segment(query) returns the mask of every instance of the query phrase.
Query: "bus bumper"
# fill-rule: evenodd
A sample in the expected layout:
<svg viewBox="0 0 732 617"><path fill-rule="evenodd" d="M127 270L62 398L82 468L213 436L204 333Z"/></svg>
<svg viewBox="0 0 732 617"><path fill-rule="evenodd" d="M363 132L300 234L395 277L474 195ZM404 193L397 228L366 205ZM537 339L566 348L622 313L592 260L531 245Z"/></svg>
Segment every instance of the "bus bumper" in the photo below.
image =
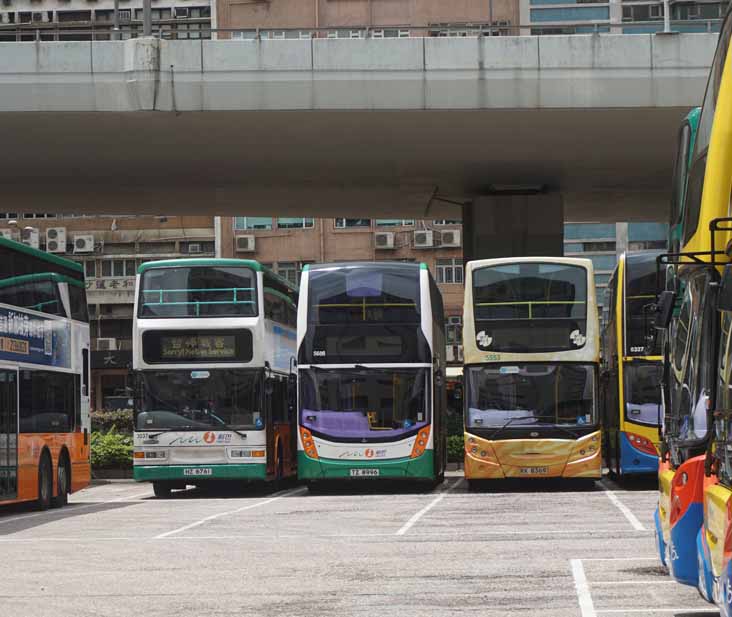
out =
<svg viewBox="0 0 732 617"><path fill-rule="evenodd" d="M133 469L134 480L139 482L154 481L184 480L193 484L201 481L222 479L261 480L266 480L266 464L253 463L252 464L200 465L135 465Z"/></svg>
<svg viewBox="0 0 732 617"><path fill-rule="evenodd" d="M636 474L654 474L658 473L658 456L645 453L638 450L630 444L625 432L620 432L620 469L621 475Z"/></svg>
<svg viewBox="0 0 732 617"><path fill-rule="evenodd" d="M670 541L668 549L668 565L670 573L675 580L686 585L697 586L698 580L697 540L698 532L702 525L703 519L703 506L700 502L690 504L683 516L672 526L670 534Z"/></svg>
<svg viewBox="0 0 732 617"><path fill-rule="evenodd" d="M372 478L399 478L434 479L434 456L433 451L429 450L419 457L370 461L356 461L325 459L314 459L309 457L302 451L298 451L298 479L306 480L349 479L353 478L351 471L360 469L377 470L379 476L361 476L353 479Z"/></svg>

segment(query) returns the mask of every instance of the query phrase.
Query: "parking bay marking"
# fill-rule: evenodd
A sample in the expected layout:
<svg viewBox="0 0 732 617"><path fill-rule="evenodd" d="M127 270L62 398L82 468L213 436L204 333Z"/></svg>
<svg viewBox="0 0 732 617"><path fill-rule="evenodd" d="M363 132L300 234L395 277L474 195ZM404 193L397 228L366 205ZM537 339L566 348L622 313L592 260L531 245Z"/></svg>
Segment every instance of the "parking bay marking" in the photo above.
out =
<svg viewBox="0 0 732 617"><path fill-rule="evenodd" d="M447 494L462 483L465 479L461 478L439 494L436 498L416 513L397 531L395 535L400 536L404 535L422 516L428 512L441 501L442 501Z"/></svg>
<svg viewBox="0 0 732 617"><path fill-rule="evenodd" d="M155 536L154 539L164 539L174 535L194 528L216 519L248 510L263 506L286 497L304 493L308 489L304 488L288 490L287 491L260 502L249 504L240 508L211 515L195 522Z"/></svg>
<svg viewBox="0 0 732 617"><path fill-rule="evenodd" d="M633 527L636 531L646 531L645 527L637 518L629 508L623 503L620 500L614 492L608 489L604 489L604 491L609 500L617 507Z"/></svg>

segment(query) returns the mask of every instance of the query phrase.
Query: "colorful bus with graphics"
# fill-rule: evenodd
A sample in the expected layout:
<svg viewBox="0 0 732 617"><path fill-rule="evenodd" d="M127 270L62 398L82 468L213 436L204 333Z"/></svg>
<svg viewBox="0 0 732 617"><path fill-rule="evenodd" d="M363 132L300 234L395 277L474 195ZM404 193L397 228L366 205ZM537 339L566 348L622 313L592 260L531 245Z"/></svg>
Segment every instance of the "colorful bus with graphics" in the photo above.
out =
<svg viewBox="0 0 732 617"><path fill-rule="evenodd" d="M152 482L156 497L168 497L173 489L225 480L237 481L278 480L296 474L296 434L294 408L294 368L297 312L295 287L255 261L232 259L182 259L143 263L138 269L133 330L133 365L137 386L134 444L134 479Z"/></svg>
<svg viewBox="0 0 732 617"><path fill-rule="evenodd" d="M550 257L526 257L474 261L467 264L464 310L464 359L465 476L471 487L485 479L558 477L595 479L601 477L601 434L598 409L599 325L592 262L585 259Z"/></svg>
<svg viewBox="0 0 732 617"><path fill-rule="evenodd" d="M446 381L444 319L441 295L426 265L400 262L351 262L307 266L302 277L298 310L298 476L312 487L325 480L380 478L401 478L439 482L443 480L446 460Z"/></svg>
<svg viewBox="0 0 732 617"><path fill-rule="evenodd" d="M0 237L0 505L21 502L35 502L40 510L66 505L69 494L88 486L91 476L90 454L89 327L83 269L76 263Z"/></svg>
<svg viewBox="0 0 732 617"><path fill-rule="evenodd" d="M601 380L601 400L603 412L604 454L607 467L615 477L622 478L630 474L656 474L658 470L658 456L659 428L661 421L661 386L663 365L659 337L653 337L652 324L657 293L657 251L622 254L607 287L606 316L603 332L603 356Z"/></svg>
<svg viewBox="0 0 732 617"><path fill-rule="evenodd" d="M728 217L732 179L732 63L728 51L732 28L729 11L723 24L710 72L692 154L683 212L681 252L665 256L660 262L674 266L673 274L659 300L660 327L667 329L667 354L664 383L664 420L659 477L660 493L656 522L659 555L677 581L696 586L704 597L719 604L727 616L730 612L730 601L728 564L732 524L729 506L732 493L723 465L725 431L724 420L729 405L727 355L730 323L726 313L732 306L720 288L720 271L728 264L732 222ZM681 298L681 308L675 314L671 309L677 296ZM722 289L728 288L727 281L722 279ZM726 312L721 319L718 308Z"/></svg>

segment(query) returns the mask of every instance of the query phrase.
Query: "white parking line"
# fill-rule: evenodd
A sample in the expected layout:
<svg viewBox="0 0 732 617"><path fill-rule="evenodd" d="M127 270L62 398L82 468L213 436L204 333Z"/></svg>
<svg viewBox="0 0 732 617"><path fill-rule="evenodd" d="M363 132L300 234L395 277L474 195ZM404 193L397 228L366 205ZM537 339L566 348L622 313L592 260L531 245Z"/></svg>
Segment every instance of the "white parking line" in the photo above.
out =
<svg viewBox="0 0 732 617"><path fill-rule="evenodd" d="M663 580L643 580L611 581L594 581L589 584L592 586L615 585L647 585L670 584L675 585L679 583L673 579Z"/></svg>
<svg viewBox="0 0 732 617"><path fill-rule="evenodd" d="M693 615L702 614L708 614L719 615L720 613L719 609L699 608L678 608L660 608L638 609L602 609L595 612L598 614L625 614L632 613L636 614L659 613L688 613Z"/></svg>
<svg viewBox="0 0 732 617"><path fill-rule="evenodd" d="M623 514L636 531L646 531L645 527L625 504L623 504L614 492L608 489L603 489L608 498Z"/></svg>
<svg viewBox="0 0 732 617"><path fill-rule="evenodd" d="M70 504L64 508L47 510L8 518L0 518L0 524L29 519L41 516L58 515L66 513L105 505L115 503L136 500L146 496L149 497L153 495L149 490L145 492L129 496L123 496L113 499L76 505Z"/></svg>
<svg viewBox="0 0 732 617"><path fill-rule="evenodd" d="M597 614L594 608L589 586L581 559L572 559L570 562L581 613L582 617L596 617Z"/></svg>
<svg viewBox="0 0 732 617"><path fill-rule="evenodd" d="M452 490L464 482L464 478L459 478L456 482L451 485L426 506L413 515L396 533L395 535L400 536L406 534L409 529L425 514L440 502Z"/></svg>
<svg viewBox="0 0 732 617"><path fill-rule="evenodd" d="M248 510L263 506L286 497L304 493L308 489L304 488L291 489L264 501L258 502L254 504L249 504L240 508L211 515L200 520L173 530L158 535L153 539L163 539L199 526L216 519Z"/></svg>
<svg viewBox="0 0 732 617"><path fill-rule="evenodd" d="M652 561L659 560L659 556L649 556L647 557L623 557L601 558L583 558L582 561L585 562L594 562L617 561Z"/></svg>

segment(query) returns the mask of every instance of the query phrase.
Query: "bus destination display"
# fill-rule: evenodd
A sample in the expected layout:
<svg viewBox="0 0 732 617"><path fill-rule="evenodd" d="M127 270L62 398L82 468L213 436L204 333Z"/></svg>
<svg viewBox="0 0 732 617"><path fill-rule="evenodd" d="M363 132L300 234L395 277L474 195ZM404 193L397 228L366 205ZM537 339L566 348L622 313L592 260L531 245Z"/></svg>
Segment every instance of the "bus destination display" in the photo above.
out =
<svg viewBox="0 0 732 617"><path fill-rule="evenodd" d="M160 360L182 361L189 360L229 360L236 357L236 341L234 335L206 335L202 334L186 335L165 335L160 338Z"/></svg>

